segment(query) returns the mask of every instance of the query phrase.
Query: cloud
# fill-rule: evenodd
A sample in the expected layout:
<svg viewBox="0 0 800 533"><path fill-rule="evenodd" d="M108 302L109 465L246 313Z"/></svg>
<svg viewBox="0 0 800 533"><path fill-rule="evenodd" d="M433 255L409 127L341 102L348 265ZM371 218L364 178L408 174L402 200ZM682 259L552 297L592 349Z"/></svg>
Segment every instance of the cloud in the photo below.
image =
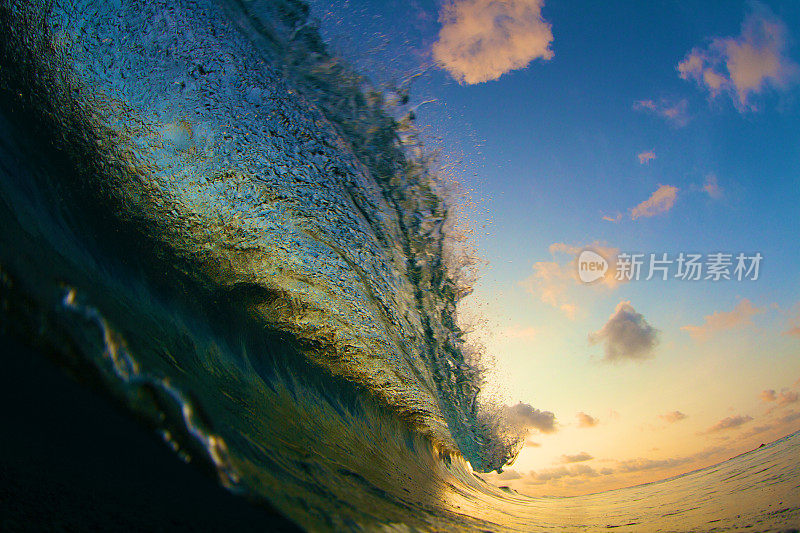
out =
<svg viewBox="0 0 800 533"><path fill-rule="evenodd" d="M594 458L593 456L585 452L581 452L581 453L573 455L562 454L560 462L565 463L575 463L588 461Z"/></svg>
<svg viewBox="0 0 800 533"><path fill-rule="evenodd" d="M668 212L673 207L677 197L678 188L670 185L660 185L656 191L646 200L642 202L635 207L631 209L631 219L635 220L641 217L650 217Z"/></svg>
<svg viewBox="0 0 800 533"><path fill-rule="evenodd" d="M800 338L800 303L795 304L788 321L788 329L782 333L785 335L794 336ZM800 384L800 380L798 380L798 384Z"/></svg>
<svg viewBox="0 0 800 533"><path fill-rule="evenodd" d="M729 94L739 110L754 109L749 99L752 95L762 93L766 88L785 89L796 77L797 65L786 56L788 40L786 26L766 6L752 2L753 10L745 19L739 36L713 39L707 48L693 48L677 66L680 77L695 82L708 91L713 99L721 94Z"/></svg>
<svg viewBox="0 0 800 533"><path fill-rule="evenodd" d="M708 194L712 198L721 198L723 189L718 185L717 176L712 173L707 175L702 190Z"/></svg>
<svg viewBox="0 0 800 533"><path fill-rule="evenodd" d="M540 484L568 477L579 477L584 478L593 477L597 477L601 475L606 475L611 473L611 469L604 469L599 472L593 468L587 465L578 464L567 467L560 467L535 471L531 471L526 481L532 484Z"/></svg>
<svg viewBox="0 0 800 533"><path fill-rule="evenodd" d="M655 151L651 150L643 152L637 154L640 164L648 164L651 160L656 159Z"/></svg>
<svg viewBox="0 0 800 533"><path fill-rule="evenodd" d="M614 466L597 469L586 464L572 464L566 458L572 457L565 455L561 457L563 465L536 471L531 471L519 481L527 485L541 485L546 484L553 487L561 485L572 485L597 479L602 476L608 476L615 481L620 481L615 477L619 475L626 476L635 475L640 472L674 469L682 466L691 464L717 457L721 454L728 451L726 447L714 446L691 455L665 458L661 459L643 458L636 458L616 461ZM579 455L589 455L583 452Z"/></svg>
<svg viewBox="0 0 800 533"><path fill-rule="evenodd" d="M776 394L775 390L771 389L769 390L765 390L761 392L760 397L762 401L769 402L774 402L776 399Z"/></svg>
<svg viewBox="0 0 800 533"><path fill-rule="evenodd" d="M523 477L520 473L512 469L504 470L504 471L495 477L499 480L507 481L519 479Z"/></svg>
<svg viewBox="0 0 800 533"><path fill-rule="evenodd" d="M640 458L627 460L619 462L617 469L620 473L628 473L659 469L672 468L686 464L695 460L692 456L664 459L650 459Z"/></svg>
<svg viewBox="0 0 800 533"><path fill-rule="evenodd" d="M542 302L561 310L567 317L574 319L578 307L567 298L567 288L575 282L573 271L566 266L554 261L547 262L537 262L533 264L534 273L521 282L528 292L539 297Z"/></svg>
<svg viewBox="0 0 800 533"><path fill-rule="evenodd" d="M635 311L629 301L621 301L616 307L614 313L600 330L589 335L589 343L593 345L603 342L605 350L604 361L611 362L618 362L628 360L642 360L651 357L654 348L658 342L658 330L649 325L643 316Z"/></svg>
<svg viewBox="0 0 800 533"><path fill-rule="evenodd" d="M554 54L550 48L553 38L550 24L542 18L541 11L545 0L455 0L445 6L440 15L443 25L433 46L433 58L460 83L473 84L494 80L512 70L524 68L535 59L551 60Z"/></svg>
<svg viewBox="0 0 800 533"><path fill-rule="evenodd" d="M639 100L634 102L633 109L638 111L642 111L657 115L663 118L675 127L680 128L686 126L690 119L688 112L688 102L684 99L674 102L664 99L657 101L649 100Z"/></svg>
<svg viewBox="0 0 800 533"><path fill-rule="evenodd" d="M608 288L613 288L621 282L615 278L618 249L596 242L584 247L569 245L562 243L553 243L548 250L555 260L559 256L567 256L567 262L559 261L545 261L533 263L533 274L520 282L527 292L537 297L544 303L558 309L570 319L574 319L578 311L578 305L570 295L570 288L581 284L577 274L577 257L583 249L590 249L598 253L608 261L609 267L605 276L597 283Z"/></svg>
<svg viewBox="0 0 800 533"><path fill-rule="evenodd" d="M507 408L507 415L513 425L524 427L530 429L536 429L542 433L552 433L557 430L555 416L552 412L539 410L528 404L520 402L513 406Z"/></svg>
<svg viewBox="0 0 800 533"><path fill-rule="evenodd" d="M540 447L541 445L541 444L530 440L526 440L524 447Z"/></svg>
<svg viewBox="0 0 800 533"><path fill-rule="evenodd" d="M771 424L766 424L768 425L758 426L753 427L746 432L741 434L741 438L748 438L767 431L774 429L775 426Z"/></svg>
<svg viewBox="0 0 800 533"><path fill-rule="evenodd" d="M791 391L785 391L781 392L777 399L778 405L785 405L797 402L800 398L797 392Z"/></svg>
<svg viewBox="0 0 800 533"><path fill-rule="evenodd" d="M706 430L705 433L713 433L733 429L741 426L753 420L752 416L744 415L737 415L724 418Z"/></svg>
<svg viewBox="0 0 800 533"><path fill-rule="evenodd" d="M781 424L788 424L795 421L796 420L800 419L800 412L796 411L793 411L777 420Z"/></svg>
<svg viewBox="0 0 800 533"><path fill-rule="evenodd" d="M596 426L599 422L599 420L583 412L579 412L576 416L578 419L578 427L583 428L587 428Z"/></svg>
<svg viewBox="0 0 800 533"><path fill-rule="evenodd" d="M671 412L659 415L659 418L669 423L675 423L684 419L687 418L687 415L681 412L676 410Z"/></svg>
<svg viewBox="0 0 800 533"><path fill-rule="evenodd" d="M772 389L761 391L760 398L765 402L775 402L779 405L786 405L797 402L800 398L797 392L793 391L783 391L779 393Z"/></svg>
<svg viewBox="0 0 800 533"><path fill-rule="evenodd" d="M602 216L602 220L617 223L621 221L622 219L622 214L618 212L615 216L612 217L607 215Z"/></svg>
<svg viewBox="0 0 800 533"><path fill-rule="evenodd" d="M757 308L748 299L743 298L735 307L732 311L726 312L722 312L718 311L704 317L704 322L701 326L687 325L680 328L687 331L691 337L697 340L704 341L720 331L733 329L752 324L751 316L765 312L766 307Z"/></svg>

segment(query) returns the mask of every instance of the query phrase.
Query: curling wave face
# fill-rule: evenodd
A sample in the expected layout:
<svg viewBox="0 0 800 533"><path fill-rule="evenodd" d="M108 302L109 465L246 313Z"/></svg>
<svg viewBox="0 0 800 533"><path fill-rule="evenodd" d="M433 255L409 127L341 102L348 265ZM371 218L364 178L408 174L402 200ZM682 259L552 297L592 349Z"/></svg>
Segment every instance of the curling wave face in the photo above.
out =
<svg viewBox="0 0 800 533"><path fill-rule="evenodd" d="M536 523L565 525L564 510L489 486L470 471L498 469L519 451L519 437L478 401L480 373L469 359L454 317L456 301L467 292L447 260L447 209L434 175L399 143L400 127L385 111L384 97L327 54L303 4L292 1L210 2L205 0L24 2L0 1L0 163L0 315L6 328L51 352L65 368L112 396L160 432L181 457L205 468L230 490L268 501L308 529L448 528L525 529Z"/></svg>
<svg viewBox="0 0 800 533"><path fill-rule="evenodd" d="M446 207L426 166L407 157L398 139L398 125L384 111L383 97L327 55L307 19L307 7L296 2L251 4L176 1L172 2L5 2L3 6L3 49L4 223L3 270L11 300L28 302L18 312L21 331L41 331L34 308L48 309L49 342L76 368L96 367L98 382L153 419L176 448L199 446L228 487L241 484L229 442L244 439L257 449L274 440L274 434L295 435L291 423L308 416L304 451L348 447L339 442L325 443L320 431L328 423L326 434L356 433L366 414L351 409L374 409L377 425L431 450L431 458L466 456L477 470L500 468L517 450L516 437L501 435L498 422L478 411L478 371L464 359L460 332L453 319L456 299L464 293L448 271L444 260ZM374 472L390 476L392 468L373 451ZM323 397L314 402L299 377L311 379ZM233 425L235 435L209 433ZM205 422L195 422L194 410L204 411ZM264 410L280 410L279 422ZM375 439L375 429L358 438ZM303 407L321 412L303 415Z"/></svg>

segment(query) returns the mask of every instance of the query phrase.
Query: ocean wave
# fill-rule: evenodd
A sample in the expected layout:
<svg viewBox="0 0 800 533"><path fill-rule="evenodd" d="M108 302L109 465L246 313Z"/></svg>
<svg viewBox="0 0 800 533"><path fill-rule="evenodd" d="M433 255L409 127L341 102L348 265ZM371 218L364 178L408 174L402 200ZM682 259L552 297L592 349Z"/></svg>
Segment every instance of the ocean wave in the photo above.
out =
<svg viewBox="0 0 800 533"><path fill-rule="evenodd" d="M501 468L519 452L520 438L503 408L482 401L479 355L467 344L456 320L456 303L471 290L463 269L470 261L455 250L451 202L404 112L406 86L382 91L327 52L305 5L295 0L211 2L204 0L1 2L0 9L0 181L0 327L52 355L63 368L123 406L156 431L183 460L197 464L232 492L270 503L307 530L505 529L566 528L565 514L580 501L535 500L490 485L473 473ZM607 526L600 511L572 529Z"/></svg>
<svg viewBox="0 0 800 533"><path fill-rule="evenodd" d="M7 168L3 191L11 226L59 259L36 258L42 278L83 291L104 277L107 294L97 295L93 305L107 313L109 299L133 299L125 285L131 277L141 279L139 291L190 314L223 301L236 313L223 319L253 337L258 329L287 337L299 356L322 370L358 386L363 393L383 404L444 453L464 455L478 471L499 468L518 450L517 439L477 401L482 375L467 353L455 316L456 301L468 292L448 252L448 209L438 176L399 139L410 127L392 118L385 95L327 52L300 2L177 2L97 2L5 3L2 83L6 134L24 138L23 146L6 146L6 154L37 162L24 170ZM3 265L17 279L26 275L17 258L4 254ZM184 363L175 350L175 368L161 368L162 384ZM139 319L152 313L143 303Z"/></svg>

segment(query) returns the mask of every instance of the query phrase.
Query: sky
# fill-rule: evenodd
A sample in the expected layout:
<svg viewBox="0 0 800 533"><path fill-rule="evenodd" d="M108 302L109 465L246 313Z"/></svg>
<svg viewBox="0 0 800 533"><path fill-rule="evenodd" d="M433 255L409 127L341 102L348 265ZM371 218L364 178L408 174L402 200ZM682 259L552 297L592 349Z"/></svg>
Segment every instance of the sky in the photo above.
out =
<svg viewBox="0 0 800 533"><path fill-rule="evenodd" d="M548 0L358 1L329 2L314 0L311 7L332 47L378 83L401 83L415 73L410 103L429 147L440 151L442 170L461 184L461 215L475 231L470 242L480 260L480 276L473 294L462 303L461 319L472 331L471 340L484 346L489 372L486 394L506 402L512 416L529 429L526 445L514 465L485 479L530 495L582 494L661 479L713 464L800 429L800 253L795 239L800 219L800 4L795 1L734 2L584 2ZM592 259L607 271L590 284L583 281ZM678 259L691 259L702 268L699 276ZM628 267L638 260L642 262L639 277Z"/></svg>

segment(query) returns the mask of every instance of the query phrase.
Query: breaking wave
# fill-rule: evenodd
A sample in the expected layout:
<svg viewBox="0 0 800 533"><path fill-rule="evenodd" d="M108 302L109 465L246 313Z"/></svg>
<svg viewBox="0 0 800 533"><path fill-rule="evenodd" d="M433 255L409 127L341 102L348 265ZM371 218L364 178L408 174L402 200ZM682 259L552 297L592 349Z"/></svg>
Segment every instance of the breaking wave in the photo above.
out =
<svg viewBox="0 0 800 533"><path fill-rule="evenodd" d="M459 254L447 188L420 144L409 115L403 115L407 86L381 91L327 52L304 4L294 0L209 2L205 0L24 2L0 1L0 226L0 314L6 329L55 355L60 364L83 381L106 392L156 429L183 460L199 463L231 491L268 502L308 529L448 528L525 529L548 506L489 485L471 472L499 469L520 450L520 431L508 425L501 409L482 401L479 359L456 322L456 303L469 292L469 258Z"/></svg>

